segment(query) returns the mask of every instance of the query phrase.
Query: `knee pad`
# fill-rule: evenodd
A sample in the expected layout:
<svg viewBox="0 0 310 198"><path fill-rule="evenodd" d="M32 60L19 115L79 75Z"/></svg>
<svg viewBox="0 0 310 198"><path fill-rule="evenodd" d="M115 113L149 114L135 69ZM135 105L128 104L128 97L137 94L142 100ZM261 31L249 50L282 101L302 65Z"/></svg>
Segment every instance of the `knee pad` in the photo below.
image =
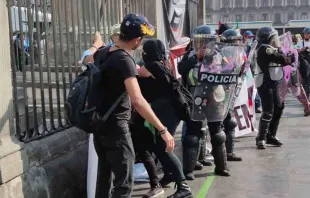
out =
<svg viewBox="0 0 310 198"><path fill-rule="evenodd" d="M223 123L224 125L225 132L229 131L233 131L237 126L237 122L235 118L236 117L231 117L226 119L225 119Z"/></svg>
<svg viewBox="0 0 310 198"><path fill-rule="evenodd" d="M198 136L192 135L186 135L183 140L183 147L188 148L194 148L198 146L199 146L200 138Z"/></svg>
<svg viewBox="0 0 310 198"><path fill-rule="evenodd" d="M272 116L274 116L269 112L262 112L261 120L268 122L270 122L272 120Z"/></svg>
<svg viewBox="0 0 310 198"><path fill-rule="evenodd" d="M226 134L222 131L220 132L215 134L211 136L211 139L212 145L220 145L224 143L225 143L226 139Z"/></svg>

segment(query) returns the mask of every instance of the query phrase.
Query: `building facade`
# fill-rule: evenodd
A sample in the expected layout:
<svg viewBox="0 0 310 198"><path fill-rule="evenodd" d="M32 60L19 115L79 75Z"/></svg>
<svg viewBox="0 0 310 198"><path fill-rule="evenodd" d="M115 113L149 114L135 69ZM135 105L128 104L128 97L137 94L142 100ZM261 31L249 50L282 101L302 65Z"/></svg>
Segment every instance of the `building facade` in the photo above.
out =
<svg viewBox="0 0 310 198"><path fill-rule="evenodd" d="M274 25L285 25L288 21L293 20L305 20L310 18L310 14L309 10L310 6L310 0L206 0L206 23L218 23L218 21L227 22L232 22L237 21L241 22L246 21L273 21Z"/></svg>

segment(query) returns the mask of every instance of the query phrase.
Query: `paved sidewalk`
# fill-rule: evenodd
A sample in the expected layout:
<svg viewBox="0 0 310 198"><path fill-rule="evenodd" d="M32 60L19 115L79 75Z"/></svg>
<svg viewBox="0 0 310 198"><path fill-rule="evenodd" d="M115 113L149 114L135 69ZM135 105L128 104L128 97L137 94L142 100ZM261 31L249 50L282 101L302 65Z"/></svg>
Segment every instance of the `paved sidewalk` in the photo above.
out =
<svg viewBox="0 0 310 198"><path fill-rule="evenodd" d="M284 143L283 148L269 147L265 150L257 150L255 146L255 135L254 133L242 138L238 138L236 144L236 153L244 158L242 162L228 162L232 177L218 177L213 175L213 167L208 167L201 171L196 172L196 180L189 183L195 196L201 198L205 197L210 198L310 198L310 117L306 118L303 117L303 108L296 99L290 97L287 101L285 112L283 116L279 130L279 137ZM134 197L142 197L149 189L149 184L135 185ZM174 192L174 186L172 183L169 188L165 190L165 197ZM178 143L177 152L179 157L181 150L180 143ZM211 187L208 189L208 184Z"/></svg>

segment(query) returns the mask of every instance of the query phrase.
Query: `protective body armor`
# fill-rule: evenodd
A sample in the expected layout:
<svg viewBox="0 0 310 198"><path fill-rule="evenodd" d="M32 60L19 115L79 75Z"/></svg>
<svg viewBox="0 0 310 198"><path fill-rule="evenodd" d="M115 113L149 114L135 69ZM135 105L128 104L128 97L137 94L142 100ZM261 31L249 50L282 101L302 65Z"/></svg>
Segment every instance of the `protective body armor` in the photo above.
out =
<svg viewBox="0 0 310 198"><path fill-rule="evenodd" d="M265 67L265 65L260 65L257 61L257 64L255 74L255 84L257 88L261 87L264 81L268 81L279 82L283 79L284 75L283 65L272 62L269 62L267 66L269 67ZM278 53L278 49L266 44L262 44L257 50L256 55L256 62L258 58L259 59L262 59L267 58L265 57L274 53Z"/></svg>

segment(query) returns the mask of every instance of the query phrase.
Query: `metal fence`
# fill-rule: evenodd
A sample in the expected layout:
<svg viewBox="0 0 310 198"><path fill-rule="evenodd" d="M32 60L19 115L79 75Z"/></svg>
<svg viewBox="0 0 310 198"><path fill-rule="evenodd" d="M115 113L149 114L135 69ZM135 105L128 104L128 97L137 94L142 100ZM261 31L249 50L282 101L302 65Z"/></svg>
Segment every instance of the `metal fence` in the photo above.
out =
<svg viewBox="0 0 310 198"><path fill-rule="evenodd" d="M92 36L95 31L100 31L105 42L109 42L109 36L111 32L111 27L115 24L120 23L124 15L131 13L137 13L144 14L147 12L146 5L147 0L7 0L10 29L12 68L16 127L16 135L20 141L27 142L38 139L62 130L70 126L64 115L64 111L63 107L68 93L68 89L72 81L81 71L79 61L82 52L91 46L92 40Z"/></svg>

